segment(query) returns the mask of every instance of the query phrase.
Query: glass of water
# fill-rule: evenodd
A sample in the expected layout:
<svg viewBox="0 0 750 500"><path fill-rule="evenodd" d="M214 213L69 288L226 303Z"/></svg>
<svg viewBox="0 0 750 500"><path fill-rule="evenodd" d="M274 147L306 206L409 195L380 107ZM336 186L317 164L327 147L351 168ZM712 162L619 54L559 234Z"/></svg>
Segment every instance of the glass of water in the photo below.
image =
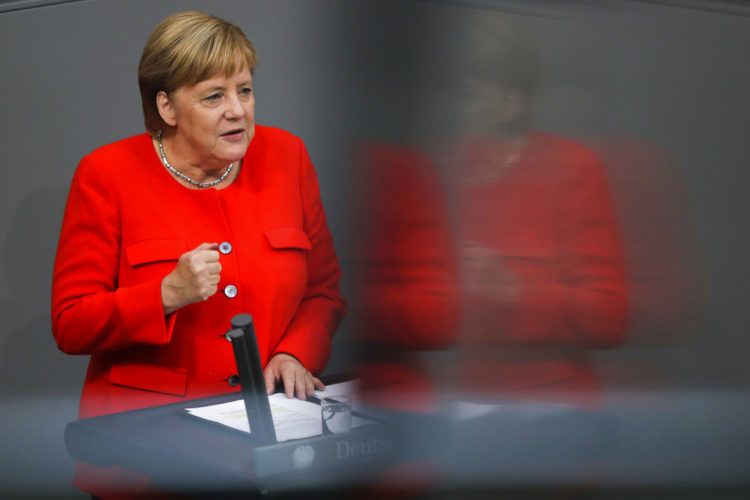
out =
<svg viewBox="0 0 750 500"><path fill-rule="evenodd" d="M321 399L322 429L322 434L333 434L351 431L351 398L344 396L334 396Z"/></svg>

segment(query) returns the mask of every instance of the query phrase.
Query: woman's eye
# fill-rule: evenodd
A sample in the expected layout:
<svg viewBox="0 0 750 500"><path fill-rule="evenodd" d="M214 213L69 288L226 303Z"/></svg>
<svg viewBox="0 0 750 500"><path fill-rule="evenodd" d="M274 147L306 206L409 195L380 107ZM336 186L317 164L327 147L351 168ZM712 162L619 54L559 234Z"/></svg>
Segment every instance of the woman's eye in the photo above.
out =
<svg viewBox="0 0 750 500"><path fill-rule="evenodd" d="M240 94L243 96L249 96L251 93L252 95L252 88L247 87L240 89Z"/></svg>
<svg viewBox="0 0 750 500"><path fill-rule="evenodd" d="M206 98L203 99L209 102L218 102L221 98L221 94L217 93L204 97Z"/></svg>

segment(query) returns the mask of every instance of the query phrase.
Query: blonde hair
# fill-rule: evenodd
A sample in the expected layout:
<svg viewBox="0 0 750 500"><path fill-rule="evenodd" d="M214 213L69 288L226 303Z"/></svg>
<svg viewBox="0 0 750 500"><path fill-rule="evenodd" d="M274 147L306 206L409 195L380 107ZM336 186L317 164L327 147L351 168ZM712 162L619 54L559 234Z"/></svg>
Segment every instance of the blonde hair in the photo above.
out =
<svg viewBox="0 0 750 500"><path fill-rule="evenodd" d="M222 19L198 11L188 11L170 15L159 23L146 42L139 65L138 78L145 124L147 130L153 135L166 126L159 114L156 104L156 96L159 91L172 92L180 87L194 85L215 75L229 76L246 67L252 73L257 65L258 57L254 46L238 27Z"/></svg>

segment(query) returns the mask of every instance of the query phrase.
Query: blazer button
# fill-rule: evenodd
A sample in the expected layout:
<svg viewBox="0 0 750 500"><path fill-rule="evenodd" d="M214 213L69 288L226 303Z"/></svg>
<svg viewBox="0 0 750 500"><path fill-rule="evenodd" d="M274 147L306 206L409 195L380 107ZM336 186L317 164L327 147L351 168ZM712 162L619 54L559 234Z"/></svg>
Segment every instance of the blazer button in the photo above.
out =
<svg viewBox="0 0 750 500"><path fill-rule="evenodd" d="M219 244L219 251L223 254L227 254L231 253L233 247L232 246L229 242L225 241Z"/></svg>
<svg viewBox="0 0 750 500"><path fill-rule="evenodd" d="M240 383L238 375L231 375L227 380L228 384L233 387L238 385Z"/></svg>
<svg viewBox="0 0 750 500"><path fill-rule="evenodd" d="M229 284L231 285L227 285L224 289L224 292L225 296L231 299L232 298L236 297L238 291L236 286Z"/></svg>

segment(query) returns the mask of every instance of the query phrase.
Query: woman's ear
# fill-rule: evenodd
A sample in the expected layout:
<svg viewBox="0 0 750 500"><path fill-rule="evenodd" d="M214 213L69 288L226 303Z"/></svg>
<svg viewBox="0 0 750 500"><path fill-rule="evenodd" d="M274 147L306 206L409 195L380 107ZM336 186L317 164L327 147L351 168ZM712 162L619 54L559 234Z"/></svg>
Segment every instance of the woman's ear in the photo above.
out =
<svg viewBox="0 0 750 500"><path fill-rule="evenodd" d="M159 91L156 96L156 106L161 117L164 122L171 127L176 126L176 120L175 111L169 96L165 91Z"/></svg>

